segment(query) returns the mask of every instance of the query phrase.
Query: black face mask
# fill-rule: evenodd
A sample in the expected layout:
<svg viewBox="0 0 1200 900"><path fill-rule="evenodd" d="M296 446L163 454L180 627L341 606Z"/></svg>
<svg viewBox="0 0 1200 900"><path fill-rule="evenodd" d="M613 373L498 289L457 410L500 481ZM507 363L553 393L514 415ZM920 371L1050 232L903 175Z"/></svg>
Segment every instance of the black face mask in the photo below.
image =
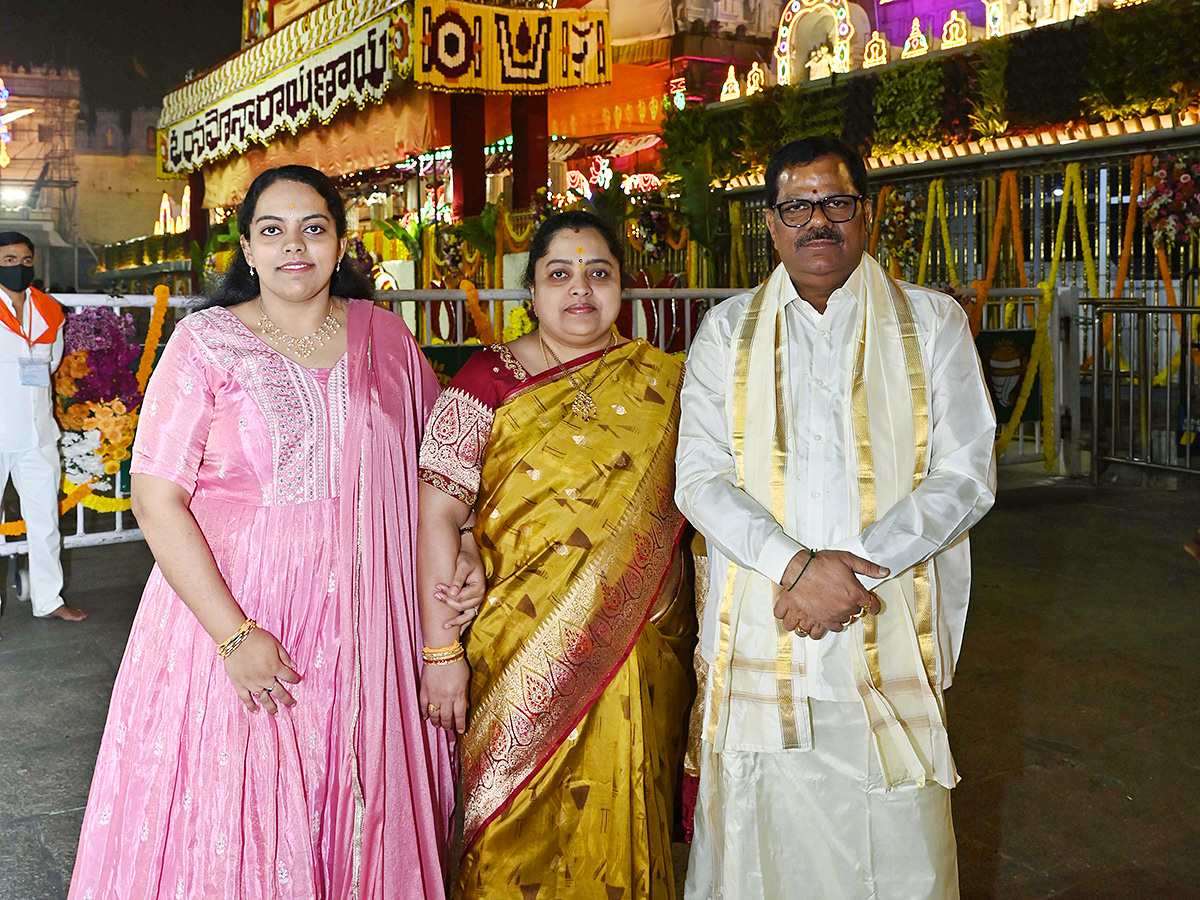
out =
<svg viewBox="0 0 1200 900"><path fill-rule="evenodd" d="M19 264L0 266L0 285L13 292L22 293L29 288L35 276L34 266Z"/></svg>

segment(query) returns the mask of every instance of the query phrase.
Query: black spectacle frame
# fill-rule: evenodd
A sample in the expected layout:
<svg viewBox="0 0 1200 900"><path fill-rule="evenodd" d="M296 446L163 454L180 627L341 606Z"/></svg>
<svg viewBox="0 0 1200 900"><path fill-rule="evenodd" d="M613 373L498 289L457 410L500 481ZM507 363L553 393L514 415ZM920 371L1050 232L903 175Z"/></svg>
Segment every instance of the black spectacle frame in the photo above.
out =
<svg viewBox="0 0 1200 900"><path fill-rule="evenodd" d="M784 201L771 207L779 217L783 224L789 227L802 227L812 219L814 209L819 206L824 216L829 222L839 224L850 221L856 215L859 202L865 199L859 195L832 195L815 201L796 199ZM842 205L848 203L848 209Z"/></svg>

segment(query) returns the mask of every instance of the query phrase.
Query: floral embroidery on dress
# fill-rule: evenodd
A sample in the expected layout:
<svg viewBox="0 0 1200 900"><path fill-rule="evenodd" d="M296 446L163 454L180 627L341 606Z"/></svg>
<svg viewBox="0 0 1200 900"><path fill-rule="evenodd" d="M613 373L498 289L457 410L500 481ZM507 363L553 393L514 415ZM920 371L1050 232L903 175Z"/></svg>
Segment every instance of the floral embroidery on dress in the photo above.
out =
<svg viewBox="0 0 1200 900"><path fill-rule="evenodd" d="M327 389L323 391L318 374L285 357L255 337L234 314L217 306L185 317L179 327L188 327L203 351L215 366L231 373L253 399L267 424L273 450L274 478L272 496L264 489L264 505L281 505L325 499L337 495L336 474L339 470L349 400L348 365L344 355L328 373Z"/></svg>
<svg viewBox="0 0 1200 900"><path fill-rule="evenodd" d="M494 417L494 411L468 392L449 386L438 398L431 413L419 457L419 480L472 505L479 489L483 458Z"/></svg>

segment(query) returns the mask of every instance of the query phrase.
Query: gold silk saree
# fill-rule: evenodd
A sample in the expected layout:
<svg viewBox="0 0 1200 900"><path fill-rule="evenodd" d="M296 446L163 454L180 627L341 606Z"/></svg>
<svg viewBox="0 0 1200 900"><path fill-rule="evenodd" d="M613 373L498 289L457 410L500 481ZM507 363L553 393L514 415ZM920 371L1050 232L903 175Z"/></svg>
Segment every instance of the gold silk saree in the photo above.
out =
<svg viewBox="0 0 1200 900"><path fill-rule="evenodd" d="M485 565L489 593L465 641L471 671L469 727L460 744L465 848L454 897L527 900L675 898L670 838L687 709L695 688L689 660L697 633L690 574L684 567L681 539L686 525L672 498L683 363L638 340L612 349L590 391L600 410L588 423L568 411L577 390L559 369L528 381L512 392L496 411L482 469L475 532ZM591 373L594 356L567 366Z"/></svg>

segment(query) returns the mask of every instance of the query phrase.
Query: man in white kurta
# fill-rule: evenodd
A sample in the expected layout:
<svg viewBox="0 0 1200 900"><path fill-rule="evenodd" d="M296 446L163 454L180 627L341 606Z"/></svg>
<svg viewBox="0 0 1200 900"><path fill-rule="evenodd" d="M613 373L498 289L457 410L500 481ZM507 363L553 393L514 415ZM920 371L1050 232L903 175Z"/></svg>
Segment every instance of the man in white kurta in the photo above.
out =
<svg viewBox="0 0 1200 900"><path fill-rule="evenodd" d="M942 693L951 683L966 614L970 576L967 530L993 505L995 485L994 416L965 314L951 297L893 281L864 251L870 230L865 168L855 153L835 139L810 137L779 150L767 170L768 226L782 263L760 288L728 300L705 316L689 353L677 460L677 504L708 542L711 581L702 621L702 652L709 667L699 793L685 898L871 900L958 897L957 865L948 791L957 780L946 734Z"/></svg>
<svg viewBox="0 0 1200 900"><path fill-rule="evenodd" d="M29 237L13 231L0 233L0 492L11 478L18 495L29 547L30 596L35 616L77 621L87 615L62 601L63 574L60 558L59 508L58 499L61 471L58 443L60 432L53 416L51 379L63 356L63 319L60 307L51 298L32 287L34 248Z"/></svg>

